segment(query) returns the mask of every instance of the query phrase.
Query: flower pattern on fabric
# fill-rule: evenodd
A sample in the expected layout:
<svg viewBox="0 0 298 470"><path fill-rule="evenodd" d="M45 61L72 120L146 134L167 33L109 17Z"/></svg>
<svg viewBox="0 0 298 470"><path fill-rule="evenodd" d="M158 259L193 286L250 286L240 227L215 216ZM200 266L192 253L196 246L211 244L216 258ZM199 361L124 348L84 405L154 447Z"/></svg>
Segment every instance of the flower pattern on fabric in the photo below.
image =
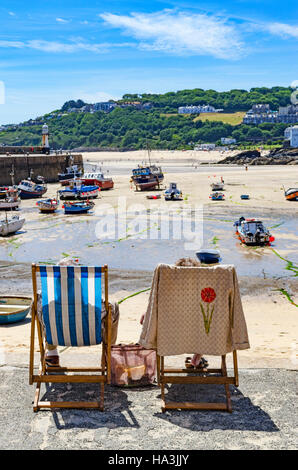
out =
<svg viewBox="0 0 298 470"><path fill-rule="evenodd" d="M205 330L207 335L209 334L215 305L211 306L210 304L214 301L216 297L216 293L214 289L210 287L207 287L201 290L201 298L205 304L206 302L207 304L206 312L204 306L201 302L200 304L203 317ZM211 312L210 310L211 307Z"/></svg>

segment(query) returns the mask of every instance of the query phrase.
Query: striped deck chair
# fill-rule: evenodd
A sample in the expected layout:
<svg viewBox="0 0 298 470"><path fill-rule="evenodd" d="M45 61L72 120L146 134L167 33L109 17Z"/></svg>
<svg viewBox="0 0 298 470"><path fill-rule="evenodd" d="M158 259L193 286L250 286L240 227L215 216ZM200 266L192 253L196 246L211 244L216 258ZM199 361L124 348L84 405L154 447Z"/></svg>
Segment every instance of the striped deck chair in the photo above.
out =
<svg viewBox="0 0 298 470"><path fill-rule="evenodd" d="M108 302L108 267L41 266L32 264L32 276L34 300L32 311L29 380L29 384L37 383L33 410L37 411L43 408L96 408L103 411L104 401L104 384L110 382L111 344L111 309ZM50 367L51 375L45 363L45 340L49 344L80 347L102 344L102 354L101 367L89 368ZM75 401L71 402L59 401L55 402L39 400L41 383L96 383L101 384L100 396L99 401ZM39 373L35 375L34 360L35 327L37 332L40 354L40 364ZM105 338L101 338L102 282L104 276L104 300L107 314L105 318ZM38 296L37 289L38 281L40 282L42 305L42 314L37 314Z"/></svg>

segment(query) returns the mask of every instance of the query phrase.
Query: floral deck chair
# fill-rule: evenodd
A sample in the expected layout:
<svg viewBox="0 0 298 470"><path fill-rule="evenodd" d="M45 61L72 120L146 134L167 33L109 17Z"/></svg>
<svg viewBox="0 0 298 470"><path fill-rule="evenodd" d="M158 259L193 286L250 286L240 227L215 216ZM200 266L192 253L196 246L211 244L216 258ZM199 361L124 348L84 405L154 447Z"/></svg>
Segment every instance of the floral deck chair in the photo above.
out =
<svg viewBox="0 0 298 470"><path fill-rule="evenodd" d="M225 410L231 412L231 402L229 385L238 386L237 350L250 348L235 268L229 265L219 265L211 267L180 267L161 264L155 269L148 306L144 321L143 328L139 342L146 348L152 348L157 350L158 375L163 403L162 410L171 409L204 409ZM217 384L224 385L226 394L226 403L165 402L165 384ZM191 369L191 376L188 369L166 369L164 365L164 357L168 356L194 353L221 356L221 367L217 369L208 369L207 373L199 369ZM234 374L231 378L227 376L226 359L226 353L233 353Z"/></svg>
<svg viewBox="0 0 298 470"><path fill-rule="evenodd" d="M32 273L34 301L32 311L29 380L30 384L37 383L33 410L37 411L42 408L95 408L103 410L104 404L104 384L110 381L111 321L111 313L108 301L108 267L39 266L32 264ZM102 344L102 357L100 367L90 368L77 367L73 368L63 367L47 368L45 361L45 341L51 345L81 347ZM100 383L99 401L89 402L39 401L41 383ZM35 335L35 328L37 328L40 356L40 367L38 375L34 369ZM102 306L102 281L104 277L105 308L108 313L104 320L105 338L102 338L101 312ZM37 286L39 282L41 289L42 314L38 314L38 297Z"/></svg>

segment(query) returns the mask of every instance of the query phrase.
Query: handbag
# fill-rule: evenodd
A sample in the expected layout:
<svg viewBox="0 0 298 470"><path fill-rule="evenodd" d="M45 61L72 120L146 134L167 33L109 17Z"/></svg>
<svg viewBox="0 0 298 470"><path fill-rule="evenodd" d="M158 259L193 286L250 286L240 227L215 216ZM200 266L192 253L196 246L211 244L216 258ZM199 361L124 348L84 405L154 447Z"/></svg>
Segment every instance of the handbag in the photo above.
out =
<svg viewBox="0 0 298 470"><path fill-rule="evenodd" d="M154 384L156 373L156 354L155 350L146 349L138 344L120 344L111 346L111 385L125 387L144 386Z"/></svg>

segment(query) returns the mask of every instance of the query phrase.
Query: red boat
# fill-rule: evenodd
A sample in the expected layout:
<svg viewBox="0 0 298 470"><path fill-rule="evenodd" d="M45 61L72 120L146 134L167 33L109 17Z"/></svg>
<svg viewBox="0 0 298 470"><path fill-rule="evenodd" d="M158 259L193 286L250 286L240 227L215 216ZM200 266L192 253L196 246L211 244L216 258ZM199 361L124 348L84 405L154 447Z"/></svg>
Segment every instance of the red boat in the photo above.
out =
<svg viewBox="0 0 298 470"><path fill-rule="evenodd" d="M102 172L89 172L84 174L81 180L84 185L93 185L97 186L102 190L106 190L111 189L114 187L114 183L112 179L112 178L107 177L106 178Z"/></svg>

